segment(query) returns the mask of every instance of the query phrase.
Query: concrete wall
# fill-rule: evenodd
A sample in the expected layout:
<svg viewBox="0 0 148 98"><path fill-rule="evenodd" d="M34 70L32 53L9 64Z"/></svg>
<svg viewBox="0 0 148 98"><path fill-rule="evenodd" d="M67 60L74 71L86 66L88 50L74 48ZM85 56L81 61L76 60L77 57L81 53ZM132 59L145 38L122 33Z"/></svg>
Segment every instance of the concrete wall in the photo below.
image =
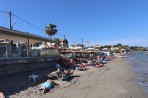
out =
<svg viewBox="0 0 148 98"><path fill-rule="evenodd" d="M39 57L23 58L18 58L4 59L0 59L0 76L13 74L22 72L34 70L39 69L47 68L55 66L55 64L59 61L59 57L57 56L51 56L49 57Z"/></svg>

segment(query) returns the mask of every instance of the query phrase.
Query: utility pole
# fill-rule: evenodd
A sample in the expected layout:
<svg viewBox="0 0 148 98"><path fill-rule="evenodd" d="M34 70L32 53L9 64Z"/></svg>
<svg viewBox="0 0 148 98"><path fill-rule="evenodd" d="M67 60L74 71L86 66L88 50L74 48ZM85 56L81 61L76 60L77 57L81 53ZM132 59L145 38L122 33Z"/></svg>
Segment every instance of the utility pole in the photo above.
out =
<svg viewBox="0 0 148 98"><path fill-rule="evenodd" d="M8 55L12 56L12 50L13 44L13 40L11 40L10 45L11 45L9 50L7 47L8 52L9 51L7 55L10 56ZM13 29L12 26L12 18L11 20L12 14L10 10L9 14L10 22L9 26L11 31ZM10 53L9 54L9 52L10 52Z"/></svg>
<svg viewBox="0 0 148 98"><path fill-rule="evenodd" d="M10 30L12 30L12 26L11 19L12 14L11 11L9 12L10 24L9 23Z"/></svg>
<svg viewBox="0 0 148 98"><path fill-rule="evenodd" d="M12 14L10 10L10 12L3 11L0 11L1 12L3 12L9 14L9 20L10 18L9 23L9 27L11 31L12 29L11 18ZM6 53L5 54L7 59L9 56L9 52L7 51L9 51L8 47L9 49L8 45L9 41L8 43L8 39L6 39Z"/></svg>
<svg viewBox="0 0 148 98"><path fill-rule="evenodd" d="M83 38L82 40L82 50L83 48Z"/></svg>

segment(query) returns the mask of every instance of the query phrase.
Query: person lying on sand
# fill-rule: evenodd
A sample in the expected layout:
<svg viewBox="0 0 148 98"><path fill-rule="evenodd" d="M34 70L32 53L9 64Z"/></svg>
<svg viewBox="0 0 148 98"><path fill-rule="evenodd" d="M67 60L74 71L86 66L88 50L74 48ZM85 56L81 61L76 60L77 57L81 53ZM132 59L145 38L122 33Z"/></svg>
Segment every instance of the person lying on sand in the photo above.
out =
<svg viewBox="0 0 148 98"><path fill-rule="evenodd" d="M54 85L57 85L57 83L56 83L52 80L48 79L47 81L43 83L39 89L39 90L43 90L41 92L41 94L47 93L46 92L50 91L51 87L52 89Z"/></svg>
<svg viewBox="0 0 148 98"><path fill-rule="evenodd" d="M100 67L104 67L104 64L100 63L101 62L96 62L96 66L95 64L94 67L99 68Z"/></svg>

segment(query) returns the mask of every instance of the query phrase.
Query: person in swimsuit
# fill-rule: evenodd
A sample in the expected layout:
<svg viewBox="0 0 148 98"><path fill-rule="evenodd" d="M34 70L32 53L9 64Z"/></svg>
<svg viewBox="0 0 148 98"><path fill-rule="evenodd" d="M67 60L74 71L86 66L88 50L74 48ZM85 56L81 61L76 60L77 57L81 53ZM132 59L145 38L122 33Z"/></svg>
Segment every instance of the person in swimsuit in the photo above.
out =
<svg viewBox="0 0 148 98"><path fill-rule="evenodd" d="M56 83L52 80L49 79L41 85L40 90L42 90L41 93L43 94L47 92L52 88L53 88L53 86L57 84L58 83Z"/></svg>

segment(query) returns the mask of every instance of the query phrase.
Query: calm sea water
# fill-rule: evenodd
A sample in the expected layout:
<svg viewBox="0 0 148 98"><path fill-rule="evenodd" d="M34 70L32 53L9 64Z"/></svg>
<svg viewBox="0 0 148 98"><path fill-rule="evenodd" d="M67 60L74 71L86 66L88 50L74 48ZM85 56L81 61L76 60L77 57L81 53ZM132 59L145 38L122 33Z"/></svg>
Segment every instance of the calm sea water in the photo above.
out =
<svg viewBox="0 0 148 98"><path fill-rule="evenodd" d="M148 55L145 55L145 52L137 52L135 53L128 53L127 56L127 61L132 64L133 68L133 70L136 74L137 76L135 80L136 83L140 85L145 93L148 94Z"/></svg>

